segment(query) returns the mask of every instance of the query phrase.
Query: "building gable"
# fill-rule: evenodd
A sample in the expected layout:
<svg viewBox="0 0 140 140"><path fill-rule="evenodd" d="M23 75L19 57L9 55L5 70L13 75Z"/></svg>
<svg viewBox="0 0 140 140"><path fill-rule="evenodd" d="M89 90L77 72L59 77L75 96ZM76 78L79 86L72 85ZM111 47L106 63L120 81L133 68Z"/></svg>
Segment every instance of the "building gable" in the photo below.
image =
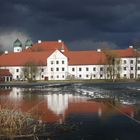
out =
<svg viewBox="0 0 140 140"><path fill-rule="evenodd" d="M56 50L47 58L50 59L67 59L67 58L63 53L58 50Z"/></svg>

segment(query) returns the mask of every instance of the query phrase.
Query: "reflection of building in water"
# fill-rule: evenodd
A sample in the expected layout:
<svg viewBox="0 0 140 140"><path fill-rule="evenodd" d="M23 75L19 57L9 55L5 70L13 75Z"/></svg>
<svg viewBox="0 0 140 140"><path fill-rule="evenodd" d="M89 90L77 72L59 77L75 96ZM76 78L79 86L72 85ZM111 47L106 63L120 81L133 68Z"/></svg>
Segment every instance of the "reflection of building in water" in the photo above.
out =
<svg viewBox="0 0 140 140"><path fill-rule="evenodd" d="M98 109L98 116L101 117L102 115L102 108L100 106Z"/></svg>
<svg viewBox="0 0 140 140"><path fill-rule="evenodd" d="M86 100L85 96L84 98L78 96L74 96L71 94L51 94L47 96L48 104L48 108L56 114L58 115L60 114L64 114L66 110L67 108L68 110L68 106L69 102L79 102L86 101Z"/></svg>
<svg viewBox="0 0 140 140"><path fill-rule="evenodd" d="M23 89L19 88L14 87L14 89L13 87L9 95L10 100L11 99L17 99L15 100L20 99L21 101L22 97L22 90Z"/></svg>
<svg viewBox="0 0 140 140"><path fill-rule="evenodd" d="M68 107L68 101L71 96L72 98L72 95L68 94L63 94L65 95L61 94L52 94L47 96L48 104L48 108L54 112L56 114L64 114L65 111Z"/></svg>
<svg viewBox="0 0 140 140"><path fill-rule="evenodd" d="M26 92L25 89L16 88L12 88L12 89L1 90L0 93L0 106L8 106L8 108L17 109L25 112L29 111L28 112L32 113L42 119L43 121L48 122L56 122L56 121L61 123L65 120L66 116L67 118L70 114L75 113L79 114L84 113L94 113L99 116L98 117L102 118L107 116L110 117L114 114L119 114L121 113L126 114L133 118L135 115L135 111L133 107L134 106L126 105L116 105L115 108L104 102L99 102L92 100L87 100L90 98L83 96L71 94L62 94L58 93L56 94L52 93L48 94L37 94L33 92L31 93L33 94L27 94L27 90Z"/></svg>

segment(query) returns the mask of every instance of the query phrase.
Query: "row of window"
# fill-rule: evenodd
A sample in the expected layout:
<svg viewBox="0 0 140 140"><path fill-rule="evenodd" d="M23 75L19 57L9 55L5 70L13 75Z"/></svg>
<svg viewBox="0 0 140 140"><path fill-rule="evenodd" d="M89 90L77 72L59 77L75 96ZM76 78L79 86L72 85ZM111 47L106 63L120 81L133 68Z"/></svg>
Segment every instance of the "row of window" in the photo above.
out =
<svg viewBox="0 0 140 140"><path fill-rule="evenodd" d="M90 75L86 75L86 78L90 78L92 76ZM82 78L82 75L80 74L77 76L80 78ZM103 74L100 74L100 78L104 77L103 76ZM92 77L96 78L96 77L95 73Z"/></svg>
<svg viewBox="0 0 140 140"><path fill-rule="evenodd" d="M56 77L57 79L61 78L65 78L65 76L63 75L60 77L58 74ZM130 78L134 78L134 74L130 74ZM90 78L91 75L86 75L86 78ZM83 78L82 77L81 73L80 75L78 75L79 78ZM103 78L103 74L100 74L100 78ZM127 76L127 74L122 75L126 78ZM93 77L96 78L96 75L94 73ZM19 79L19 76L17 74L16 78ZM51 79L55 78L53 77L55 76L51 76ZM44 78L44 75L40 76L43 78ZM140 74L138 74L138 77L140 77ZM35 75L32 77L35 78ZM109 75L106 76L109 77ZM26 75L25 78L27 78Z"/></svg>
<svg viewBox="0 0 140 140"><path fill-rule="evenodd" d="M61 77L58 75L56 75L56 76L57 79L61 78L65 78L65 76L63 74ZM54 76L52 74L51 79L54 79Z"/></svg>
<svg viewBox="0 0 140 140"><path fill-rule="evenodd" d="M134 70L134 67L130 67L130 70ZM124 67L123 70L127 70L127 67ZM140 70L140 67L137 67L137 70Z"/></svg>
<svg viewBox="0 0 140 140"><path fill-rule="evenodd" d="M61 69L57 67L56 70L57 71L62 71L60 70L65 71L65 68L63 66ZM49 69L52 71L54 71L54 68Z"/></svg>
<svg viewBox="0 0 140 140"><path fill-rule="evenodd" d="M127 60L123 60L123 64L127 64ZM130 64L134 64L134 60L130 60ZM140 60L137 60L137 63L140 64Z"/></svg>
<svg viewBox="0 0 140 140"><path fill-rule="evenodd" d="M130 74L130 78L134 78L134 74ZM127 76L127 74L122 75L126 78ZM136 76L140 77L140 74L139 74Z"/></svg>
<svg viewBox="0 0 140 140"><path fill-rule="evenodd" d="M58 68L57 66L56 71L60 71L60 68ZM103 71L103 67L100 67L100 71ZM123 67L123 70L127 70L127 67ZM134 67L130 67L130 70L134 70ZM64 66L61 70L64 71L65 71L65 70ZM89 71L89 68L87 66L86 71ZM72 71L75 71L76 68L72 68ZM96 67L95 68L94 66L93 71L96 71ZM80 71L82 71L82 68L77 69ZM137 67L137 70L140 70L140 67ZM51 68L51 71L54 71L54 68ZM16 69L16 72L19 72L19 69ZM44 72L44 69L41 69L41 72Z"/></svg>
<svg viewBox="0 0 140 140"><path fill-rule="evenodd" d="M56 64L65 64L65 61L64 60L60 61L58 61L57 59ZM51 65L55 64L55 62L53 61L51 61Z"/></svg>
<svg viewBox="0 0 140 140"><path fill-rule="evenodd" d="M100 71L103 71L103 67L100 67ZM90 68L86 67L86 71L89 71L89 69ZM72 68L72 71L75 71L76 69L77 68ZM94 66L93 71L96 71L96 67L95 68ZM80 71L82 71L82 68L77 69Z"/></svg>
<svg viewBox="0 0 140 140"><path fill-rule="evenodd" d="M18 75L15 77L18 79L21 77ZM41 75L41 78L44 78L44 75ZM33 75L33 78L35 78L35 75ZM27 78L26 75L25 78Z"/></svg>
<svg viewBox="0 0 140 140"><path fill-rule="evenodd" d="M42 67L41 72L44 72L44 69ZM16 69L16 72L19 72L19 69Z"/></svg>

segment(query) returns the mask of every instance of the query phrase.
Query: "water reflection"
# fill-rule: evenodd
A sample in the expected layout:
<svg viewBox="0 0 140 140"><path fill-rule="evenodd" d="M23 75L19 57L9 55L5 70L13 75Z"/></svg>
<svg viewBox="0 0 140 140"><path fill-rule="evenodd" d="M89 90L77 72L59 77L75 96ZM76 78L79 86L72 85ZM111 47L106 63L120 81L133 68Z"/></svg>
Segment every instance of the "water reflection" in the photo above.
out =
<svg viewBox="0 0 140 140"><path fill-rule="evenodd" d="M100 140L107 139L111 140L120 139L124 140L133 139L139 139L140 121L140 91L139 93L140 85L138 84L73 84L73 86L49 88L51 87L37 88L12 88L0 89L0 107L6 107L22 111L31 113L37 117L37 119L42 120L45 122L55 122L67 124L76 124L78 129L73 132L69 134L64 133L56 132L56 139L54 136L54 140L77 139L91 140L96 139Z"/></svg>
<svg viewBox="0 0 140 140"><path fill-rule="evenodd" d="M139 108L136 108L136 106L128 104L122 104L121 100L117 99L117 97L113 95L113 99L109 94L105 92L104 94L97 92L97 90L92 91L87 88L88 89L76 88L72 87L72 88L65 89L61 89L57 90L52 88L53 89L25 89L21 88L1 89L0 92L0 103L1 107L5 106L9 108L12 108L27 112L29 112L35 115L40 119L41 119L46 122L62 122L71 114L75 113L79 114L84 113L84 114L89 113L93 113L102 119L111 117L111 116L122 113L122 112L128 115L133 118L133 117L137 117L138 120L140 118L136 116L139 111Z"/></svg>

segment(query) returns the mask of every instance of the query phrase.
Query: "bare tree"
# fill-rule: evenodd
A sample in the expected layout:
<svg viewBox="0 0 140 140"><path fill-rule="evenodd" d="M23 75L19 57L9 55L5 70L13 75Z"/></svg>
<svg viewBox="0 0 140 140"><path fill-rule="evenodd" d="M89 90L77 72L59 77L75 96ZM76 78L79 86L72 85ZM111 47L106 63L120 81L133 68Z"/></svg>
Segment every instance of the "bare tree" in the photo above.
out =
<svg viewBox="0 0 140 140"><path fill-rule="evenodd" d="M121 69L120 64L120 60L118 56L117 58L117 53L112 50L109 48L104 48L103 51L106 56L106 58L107 66L105 71L107 76L107 79L109 79L113 81L115 81L116 77L118 79L120 76L120 71Z"/></svg>
<svg viewBox="0 0 140 140"><path fill-rule="evenodd" d="M25 78L26 79L30 82L37 79L36 78L36 77L38 73L38 69L36 63L32 61L30 61L26 63L25 64L23 68L23 74Z"/></svg>
<svg viewBox="0 0 140 140"><path fill-rule="evenodd" d="M134 52L135 62L135 79L137 79L137 75L138 65L138 58L140 55L139 51L140 49L140 41L139 40L135 40L133 44L134 48Z"/></svg>

